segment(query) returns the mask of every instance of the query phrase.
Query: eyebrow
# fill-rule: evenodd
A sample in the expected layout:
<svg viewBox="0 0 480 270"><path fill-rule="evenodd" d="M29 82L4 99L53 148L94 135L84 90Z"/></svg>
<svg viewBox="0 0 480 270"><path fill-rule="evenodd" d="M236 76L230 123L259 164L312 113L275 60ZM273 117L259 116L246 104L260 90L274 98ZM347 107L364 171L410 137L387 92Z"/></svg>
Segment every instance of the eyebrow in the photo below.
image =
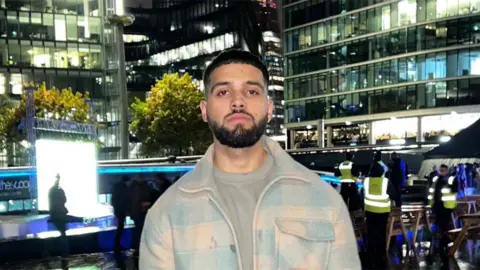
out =
<svg viewBox="0 0 480 270"><path fill-rule="evenodd" d="M210 92L211 94L216 87L229 85L232 83L228 81L220 81L222 82L218 82L214 84L213 84L210 90ZM259 82L255 81L246 81L245 84L252 86L256 86L264 90L265 86Z"/></svg>

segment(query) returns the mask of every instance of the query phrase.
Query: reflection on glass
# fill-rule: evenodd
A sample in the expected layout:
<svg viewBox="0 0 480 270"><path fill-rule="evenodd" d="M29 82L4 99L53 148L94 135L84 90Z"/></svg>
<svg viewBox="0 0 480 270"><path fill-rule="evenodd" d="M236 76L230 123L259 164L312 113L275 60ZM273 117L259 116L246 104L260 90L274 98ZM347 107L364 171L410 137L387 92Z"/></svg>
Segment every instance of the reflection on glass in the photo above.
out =
<svg viewBox="0 0 480 270"><path fill-rule="evenodd" d="M480 12L480 0L402 0L397 3L386 4L382 6L361 11L335 18L292 30L287 30L286 35L286 51L289 52L340 40L345 39L389 29L399 26L404 26L414 24L418 22L430 21L438 19L476 13ZM306 16L302 24L314 21L309 16L309 12L295 14L299 16ZM294 25L288 26L288 18L291 12L287 11L287 28L295 26Z"/></svg>
<svg viewBox="0 0 480 270"><path fill-rule="evenodd" d="M476 105L480 104L480 94L477 89L480 88L480 79L464 79L452 81L441 81L422 83L405 87L396 87L359 93L351 93L339 95L293 102L287 102L285 108L285 114L287 122L298 122L316 120L324 118L332 118L390 112L419 109L465 105Z"/></svg>

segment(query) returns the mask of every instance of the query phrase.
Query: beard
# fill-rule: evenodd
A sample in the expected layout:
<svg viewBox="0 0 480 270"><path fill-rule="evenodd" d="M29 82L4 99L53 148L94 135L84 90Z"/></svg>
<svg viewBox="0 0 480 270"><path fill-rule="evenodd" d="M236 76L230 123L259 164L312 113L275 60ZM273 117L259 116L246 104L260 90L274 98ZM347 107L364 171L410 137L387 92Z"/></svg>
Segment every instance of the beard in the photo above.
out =
<svg viewBox="0 0 480 270"><path fill-rule="evenodd" d="M245 128L240 124L236 125L232 130L228 130L225 126L221 126L214 120L207 116L208 125L212 132L214 136L221 144L231 148L237 149L246 148L250 147L254 145L260 140L266 129L268 121L268 116L266 115L257 123L255 123L253 116L243 111L237 111L230 113L227 117L235 113L242 113L250 116L253 120L253 126L250 128Z"/></svg>

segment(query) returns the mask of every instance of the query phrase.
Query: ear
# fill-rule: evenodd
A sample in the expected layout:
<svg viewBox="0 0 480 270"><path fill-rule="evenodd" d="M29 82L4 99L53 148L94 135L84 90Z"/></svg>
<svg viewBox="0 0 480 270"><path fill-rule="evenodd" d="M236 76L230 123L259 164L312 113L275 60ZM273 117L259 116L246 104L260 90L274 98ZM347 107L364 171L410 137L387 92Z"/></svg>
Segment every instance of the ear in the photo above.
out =
<svg viewBox="0 0 480 270"><path fill-rule="evenodd" d="M267 111L268 121L269 123L272 118L274 106L273 101L270 99L268 99L268 103L267 107L268 105Z"/></svg>
<svg viewBox="0 0 480 270"><path fill-rule="evenodd" d="M206 100L202 100L200 104L200 111L201 109L202 118L204 122L207 122L207 102Z"/></svg>

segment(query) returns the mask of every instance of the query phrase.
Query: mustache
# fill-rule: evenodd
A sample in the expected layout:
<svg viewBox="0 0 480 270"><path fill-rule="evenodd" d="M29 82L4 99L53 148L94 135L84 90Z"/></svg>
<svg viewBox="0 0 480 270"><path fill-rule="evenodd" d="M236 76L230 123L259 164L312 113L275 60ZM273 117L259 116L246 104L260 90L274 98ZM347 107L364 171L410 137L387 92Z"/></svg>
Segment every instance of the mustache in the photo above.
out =
<svg viewBox="0 0 480 270"><path fill-rule="evenodd" d="M226 116L224 117L227 118L235 114L243 114L248 116L252 118L253 119L254 119L253 115L252 115L244 110L235 110L233 111Z"/></svg>

